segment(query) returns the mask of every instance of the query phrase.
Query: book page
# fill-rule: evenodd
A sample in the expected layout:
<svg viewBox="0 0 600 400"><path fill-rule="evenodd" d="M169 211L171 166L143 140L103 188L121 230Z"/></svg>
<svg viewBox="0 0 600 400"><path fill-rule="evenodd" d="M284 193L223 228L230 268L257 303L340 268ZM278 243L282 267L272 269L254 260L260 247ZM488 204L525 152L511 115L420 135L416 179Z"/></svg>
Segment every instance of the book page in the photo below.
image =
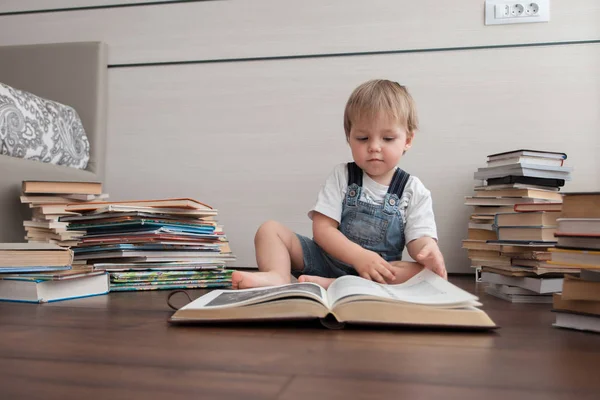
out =
<svg viewBox="0 0 600 400"><path fill-rule="evenodd" d="M273 287L233 290L215 290L197 299L181 308L183 309L206 308L227 308L244 306L269 301L273 301L279 299L295 297L302 297L312 299L317 301L328 307L328 303L325 290L318 285L311 283L297 283L286 285Z"/></svg>
<svg viewBox="0 0 600 400"><path fill-rule="evenodd" d="M337 279L329 288L327 292L329 297L330 303L334 306L336 302L357 299L370 299L411 303L419 305L448 306L462 307L476 303L477 297L453 285L428 269L425 269L404 283L395 285L385 285L354 276L345 276Z"/></svg>

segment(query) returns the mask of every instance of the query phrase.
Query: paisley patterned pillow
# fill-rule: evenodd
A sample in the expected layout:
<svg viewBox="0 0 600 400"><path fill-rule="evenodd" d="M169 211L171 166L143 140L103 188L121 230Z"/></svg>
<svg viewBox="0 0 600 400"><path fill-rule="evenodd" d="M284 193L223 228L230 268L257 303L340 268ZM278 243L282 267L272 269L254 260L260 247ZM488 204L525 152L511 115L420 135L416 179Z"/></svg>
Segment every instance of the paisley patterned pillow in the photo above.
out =
<svg viewBox="0 0 600 400"><path fill-rule="evenodd" d="M53 101L44 99L30 93L16 89L0 82L0 154L82 169L85 169L89 160L89 143L79 116L73 108Z"/></svg>

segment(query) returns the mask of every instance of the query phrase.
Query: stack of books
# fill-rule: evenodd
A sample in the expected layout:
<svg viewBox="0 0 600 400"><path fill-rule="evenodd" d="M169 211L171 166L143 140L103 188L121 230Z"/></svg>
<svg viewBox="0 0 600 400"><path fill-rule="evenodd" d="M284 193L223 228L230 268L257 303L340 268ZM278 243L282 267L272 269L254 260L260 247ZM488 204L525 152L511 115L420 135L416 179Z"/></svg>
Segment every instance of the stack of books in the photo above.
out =
<svg viewBox="0 0 600 400"><path fill-rule="evenodd" d="M466 197L465 204L475 207L470 217L468 238L463 241L463 248L467 249L471 264L475 268L478 280L486 281L491 285L486 289L488 293L510 301L551 302L550 292L540 293L518 285L500 281L502 276L538 279L562 278L565 271L561 268L540 265L550 259L549 249L555 246L556 223L562 208L562 194L558 191L570 178L571 168L562 165L567 156L563 153L528 150L518 150L509 152L489 155L486 168L479 168L473 177L483 182L475 186L475 195ZM553 286L555 291L561 290ZM484 279L482 272L486 272Z"/></svg>
<svg viewBox="0 0 600 400"><path fill-rule="evenodd" d="M563 277L540 277L518 276L511 276L484 271L482 274L482 281L488 283L484 290L486 293L513 303L552 303L552 294L562 291L563 281Z"/></svg>
<svg viewBox="0 0 600 400"><path fill-rule="evenodd" d="M93 202L85 204L68 204L64 210L78 214L59 217L59 221L67 224L67 231L84 232L74 248L74 265L89 265L94 271L108 271L110 275L110 291L227 287L231 285L231 270L225 269L227 263L235 260L223 230L216 220L218 211L207 205L192 199L171 199L110 202Z"/></svg>
<svg viewBox="0 0 600 400"><path fill-rule="evenodd" d="M78 204L108 199L108 194L102 193L102 184L98 182L39 181L23 181L22 188L21 202L29 205L32 211L32 219L23 222L26 233L25 241L39 243L52 243L67 247L75 246L84 232L74 231L67 231L67 223L59 221L60 217L79 214L65 210L66 206L71 203Z"/></svg>
<svg viewBox="0 0 600 400"><path fill-rule="evenodd" d="M562 294L555 295L553 306L556 313L556 321L555 326L600 332L600 193L596 192L565 193L563 212L559 221L556 234L557 244L551 252L551 259L546 264L556 268L570 269L574 271L580 271L580 278L572 277L565 279Z"/></svg>
<svg viewBox="0 0 600 400"><path fill-rule="evenodd" d="M104 294L109 290L107 273L102 271L95 272L90 269L71 269L73 258L73 251L55 244L43 243L0 243L0 301L7 301L41 303Z"/></svg>
<svg viewBox="0 0 600 400"><path fill-rule="evenodd" d="M562 293L554 294L553 301L553 310L556 314L556 321L553 325L557 327L596 332L600 332L600 270L583 269L579 278L566 275L563 286Z"/></svg>

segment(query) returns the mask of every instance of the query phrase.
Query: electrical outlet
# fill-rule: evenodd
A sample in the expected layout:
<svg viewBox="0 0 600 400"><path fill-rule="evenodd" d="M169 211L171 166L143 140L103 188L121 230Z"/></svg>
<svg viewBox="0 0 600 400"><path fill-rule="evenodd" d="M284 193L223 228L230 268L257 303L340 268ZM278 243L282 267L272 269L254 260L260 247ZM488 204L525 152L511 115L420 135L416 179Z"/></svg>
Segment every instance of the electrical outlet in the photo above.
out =
<svg viewBox="0 0 600 400"><path fill-rule="evenodd" d="M506 24L524 23L547 22L550 20L550 0L517 1L513 0L485 0L485 25Z"/></svg>
<svg viewBox="0 0 600 400"><path fill-rule="evenodd" d="M528 15L538 15L539 11L539 4L534 2L530 3L528 3L525 7L525 14Z"/></svg>
<svg viewBox="0 0 600 400"><path fill-rule="evenodd" d="M522 17L525 11L525 6L521 3L516 3L511 6L511 16L514 17Z"/></svg>

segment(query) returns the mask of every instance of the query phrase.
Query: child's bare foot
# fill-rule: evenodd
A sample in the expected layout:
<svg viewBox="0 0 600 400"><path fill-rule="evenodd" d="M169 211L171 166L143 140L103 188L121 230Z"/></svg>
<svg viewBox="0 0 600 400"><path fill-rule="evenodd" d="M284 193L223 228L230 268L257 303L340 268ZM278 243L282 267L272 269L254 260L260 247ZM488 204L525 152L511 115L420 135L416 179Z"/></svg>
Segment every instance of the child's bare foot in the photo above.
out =
<svg viewBox="0 0 600 400"><path fill-rule="evenodd" d="M232 275L232 289L242 289L258 287L281 285L290 283L290 279L286 280L276 273L272 272L250 272L234 271Z"/></svg>
<svg viewBox="0 0 600 400"><path fill-rule="evenodd" d="M333 283L335 279L333 278L325 278L317 276L307 275L302 275L298 278L298 282L310 282L315 283L321 286L325 289L326 289Z"/></svg>

